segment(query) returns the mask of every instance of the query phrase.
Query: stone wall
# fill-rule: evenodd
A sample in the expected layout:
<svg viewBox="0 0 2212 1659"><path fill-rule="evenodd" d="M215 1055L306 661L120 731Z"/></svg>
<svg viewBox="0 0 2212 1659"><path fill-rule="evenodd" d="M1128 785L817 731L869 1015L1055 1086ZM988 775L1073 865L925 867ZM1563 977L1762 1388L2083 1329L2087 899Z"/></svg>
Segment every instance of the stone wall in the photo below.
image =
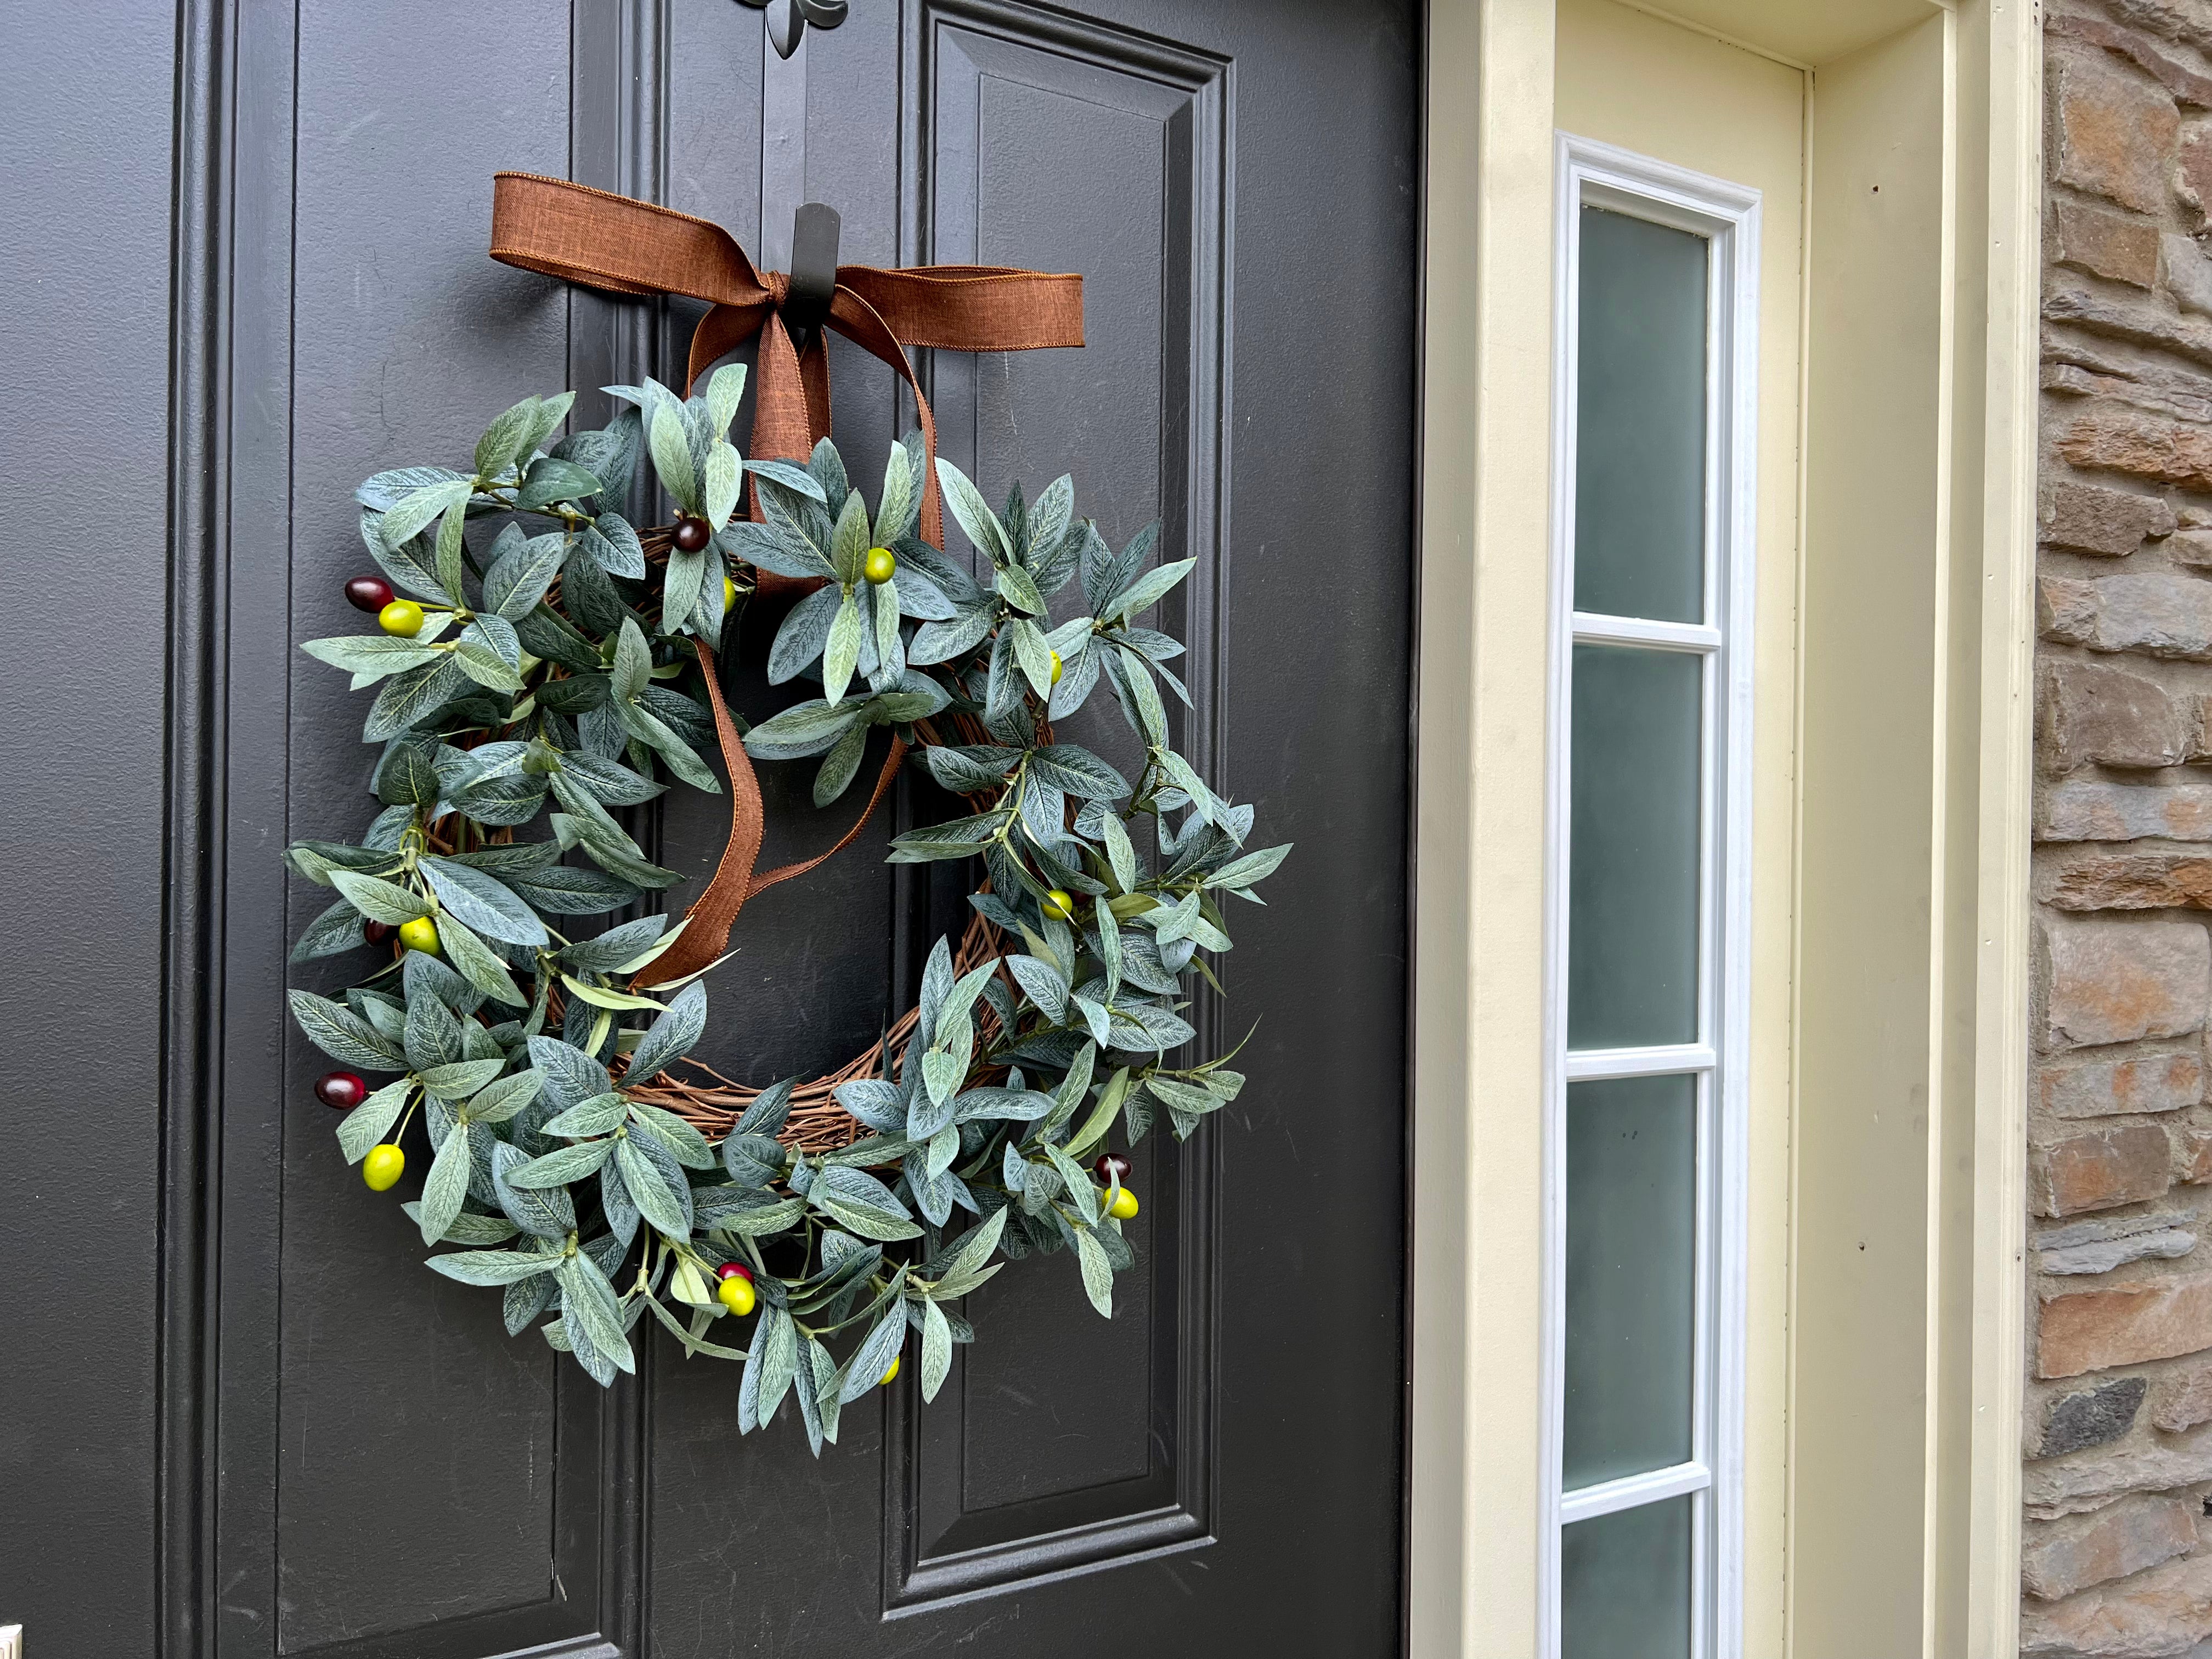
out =
<svg viewBox="0 0 2212 1659"><path fill-rule="evenodd" d="M2037 971L2029 1149L2031 1318L2024 1455L2023 1655L2212 1656L2212 1106L2207 1106L2207 1022L2212 1002L2212 0L2055 0L2047 12L2046 187L2038 673Z"/></svg>

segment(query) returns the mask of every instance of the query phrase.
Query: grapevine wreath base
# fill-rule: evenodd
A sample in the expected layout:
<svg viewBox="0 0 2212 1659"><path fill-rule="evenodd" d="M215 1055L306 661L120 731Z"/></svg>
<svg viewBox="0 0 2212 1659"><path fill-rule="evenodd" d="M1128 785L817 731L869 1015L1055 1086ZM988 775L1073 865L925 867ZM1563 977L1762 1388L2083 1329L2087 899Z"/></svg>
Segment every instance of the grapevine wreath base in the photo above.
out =
<svg viewBox="0 0 2212 1659"><path fill-rule="evenodd" d="M1012 1258L1067 1250L1093 1306L1110 1316L1113 1274L1133 1265L1121 1223L1138 1211L1122 1156L1162 1112L1183 1138L1243 1086L1220 1059L1181 1066L1188 981L1228 946L1223 896L1249 898L1289 849L1244 852L1253 812L1220 799L1171 747L1161 687L1188 702L1169 664L1184 647L1142 620L1194 563L1150 564L1152 529L1117 553L1073 513L1068 477L994 513L965 476L940 460L934 475L983 579L918 534L932 477L918 436L891 447L872 512L827 439L805 465L742 459L727 438L744 371L724 367L689 401L656 383L609 389L627 405L609 427L558 439L574 395L526 399L493 421L466 471L426 466L378 474L360 489L362 537L381 574L347 584L380 631L308 642L305 650L378 689L365 725L380 810L355 843L297 842L290 866L337 894L293 951L301 963L384 945L390 957L339 997L290 993L302 1030L343 1067L319 1079L346 1157L379 1192L401 1179L406 1131L419 1113L434 1153L410 1215L447 1277L501 1290L509 1333L533 1325L603 1385L634 1366L633 1334L647 1313L690 1353L743 1363L738 1427L767 1423L790 1393L814 1449L836 1440L840 1407L895 1375L909 1328L919 1331L921 1393L933 1398L969 1327L951 1309ZM848 792L873 726L892 737L870 809L910 754L961 810L896 837L891 861L977 860L982 872L963 936L934 944L915 1006L867 1053L824 1077L750 1088L684 1058L705 1030L713 954L744 896L821 861L756 875L760 800L751 763L818 758L812 797L824 805ZM648 860L623 817L677 782L719 793L706 747L720 746L733 801L731 853L686 921L635 912L678 877ZM812 585L775 634L768 678L813 693L744 732L724 703L714 670L744 599L763 586ZM1134 778L1053 732L1105 682L1143 750ZM639 532L620 515L646 463L681 511L672 525ZM634 915L581 937L578 918ZM750 481L758 521L733 517Z"/></svg>

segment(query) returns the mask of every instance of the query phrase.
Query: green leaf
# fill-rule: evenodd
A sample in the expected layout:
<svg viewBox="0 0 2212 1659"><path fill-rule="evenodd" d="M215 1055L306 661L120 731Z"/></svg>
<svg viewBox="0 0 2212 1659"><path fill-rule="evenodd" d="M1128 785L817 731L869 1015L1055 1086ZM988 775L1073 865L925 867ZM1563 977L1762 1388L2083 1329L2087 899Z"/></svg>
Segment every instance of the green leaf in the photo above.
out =
<svg viewBox="0 0 2212 1659"><path fill-rule="evenodd" d="M902 1306L894 1305L880 1316L848 1363L836 1397L842 1403L849 1403L878 1385L902 1346L908 1323Z"/></svg>
<svg viewBox="0 0 2212 1659"><path fill-rule="evenodd" d="M443 787L436 769L440 746L434 740L405 735L389 743L372 776L372 787L379 799L390 805L433 805L439 800Z"/></svg>
<svg viewBox="0 0 2212 1659"><path fill-rule="evenodd" d="M392 883L354 871L335 868L329 872L331 884L358 910L370 920L395 927L429 914L432 906L416 893Z"/></svg>
<svg viewBox="0 0 2212 1659"><path fill-rule="evenodd" d="M441 586L448 598L457 605L465 605L468 603L465 580L464 538L468 501L465 499L450 506L441 516L434 544L434 566Z"/></svg>
<svg viewBox="0 0 2212 1659"><path fill-rule="evenodd" d="M783 1232L799 1218L807 1206L805 1198L794 1197L774 1204L742 1210L715 1223L719 1228L750 1237L760 1237Z"/></svg>
<svg viewBox="0 0 2212 1659"><path fill-rule="evenodd" d="M562 984L572 994L592 1005L613 1011L645 1010L659 1012L665 1006L653 999L592 985L574 975L564 973L562 976Z"/></svg>
<svg viewBox="0 0 2212 1659"><path fill-rule="evenodd" d="M472 1122L495 1123L507 1121L535 1100L542 1087L543 1078L532 1069L491 1081L470 1100L467 1111Z"/></svg>
<svg viewBox="0 0 2212 1659"><path fill-rule="evenodd" d="M1052 652L1041 630L1028 617L1016 617L1011 623L1009 635L1013 653L1024 675L1040 700L1048 699L1052 690Z"/></svg>
<svg viewBox="0 0 2212 1659"><path fill-rule="evenodd" d="M446 467L420 466L391 470L379 473L366 481L355 491L355 499L363 507L380 513L387 510L412 490L431 483L465 481L463 474Z"/></svg>
<svg viewBox="0 0 2212 1659"><path fill-rule="evenodd" d="M486 477L496 477L513 465L522 453L524 446L536 431L541 400L533 396L523 399L498 416L486 429L475 447L474 464L477 475Z"/></svg>
<svg viewBox="0 0 2212 1659"><path fill-rule="evenodd" d="M1079 1160L1107 1135L1129 1086L1131 1073L1128 1066L1118 1068L1101 1093L1101 1098L1073 1139L1066 1144L1066 1153L1072 1159Z"/></svg>
<svg viewBox="0 0 2212 1659"><path fill-rule="evenodd" d="M704 394L711 430L718 439L725 437L740 406L748 371L744 364L726 364L716 369L710 377Z"/></svg>
<svg viewBox="0 0 2212 1659"><path fill-rule="evenodd" d="M1184 559L1157 567L1133 584L1127 591L1112 601L1107 620L1127 620L1158 602L1195 568L1196 559Z"/></svg>
<svg viewBox="0 0 2212 1659"><path fill-rule="evenodd" d="M618 634L613 663L611 691L616 699L626 702L636 699L650 682L652 667L651 651L635 618L625 617Z"/></svg>
<svg viewBox="0 0 2212 1659"><path fill-rule="evenodd" d="M618 1301L604 1274L589 1257L581 1254L561 1260L554 1271L563 1292L564 1316L575 1330L623 1372L635 1371L635 1360L623 1332Z"/></svg>
<svg viewBox="0 0 2212 1659"><path fill-rule="evenodd" d="M320 913L305 929L287 958L294 963L314 960L359 948L366 942L362 920L358 911L349 902L342 899Z"/></svg>
<svg viewBox="0 0 2212 1659"><path fill-rule="evenodd" d="M1040 554L1049 554L1064 539L1072 520L1074 494L1072 476L1065 473L1048 484L1029 511L1030 541L1032 552L1029 563L1034 568L1040 565Z"/></svg>
<svg viewBox="0 0 2212 1659"><path fill-rule="evenodd" d="M803 758L827 751L861 715L858 704L835 707L818 698L792 706L752 728L744 737L744 747L755 758L769 760Z"/></svg>
<svg viewBox="0 0 2212 1659"><path fill-rule="evenodd" d="M1123 894L1133 893L1140 877L1140 872L1133 847L1125 826L1117 814L1107 811L1103 818L1103 838L1110 866L1118 889Z"/></svg>
<svg viewBox="0 0 2212 1659"><path fill-rule="evenodd" d="M995 579L996 591L1017 609L1036 615L1042 615L1047 611L1046 602L1029 574L1017 566L1010 564L1000 568Z"/></svg>
<svg viewBox="0 0 2212 1659"><path fill-rule="evenodd" d="M838 580L849 590L862 580L864 563L870 545L869 522L864 504L854 492L846 496L843 507L835 524L830 551L831 563Z"/></svg>
<svg viewBox="0 0 2212 1659"><path fill-rule="evenodd" d="M694 982L678 994L657 1017L634 1049L623 1082L631 1087L652 1077L670 1062L687 1053L702 1033L707 1021L707 995L704 983Z"/></svg>
<svg viewBox="0 0 2212 1659"><path fill-rule="evenodd" d="M1073 1231L1084 1289L1095 1309L1105 1318L1112 1317L1112 1270L1104 1250L1090 1228L1078 1225Z"/></svg>
<svg viewBox="0 0 2212 1659"><path fill-rule="evenodd" d="M762 1370L757 1385L757 1421L763 1425L771 1420L793 1379L797 1358L797 1340L793 1322L782 1310L772 1307L763 1313L752 1349Z"/></svg>
<svg viewBox="0 0 2212 1659"><path fill-rule="evenodd" d="M1000 523L972 482L945 458L940 456L936 459L936 473L945 505L973 544L996 565L1004 568L1012 564L1012 550Z"/></svg>
<svg viewBox="0 0 2212 1659"><path fill-rule="evenodd" d="M603 482L592 472L572 461L546 455L532 463L514 501L517 509L528 511L539 510L556 502L574 501L599 494Z"/></svg>
<svg viewBox="0 0 2212 1659"><path fill-rule="evenodd" d="M694 1126L677 1114L647 1102L634 1100L629 1103L630 1115L663 1146L682 1165L698 1170L714 1170L719 1160L704 1135Z"/></svg>
<svg viewBox="0 0 2212 1659"><path fill-rule="evenodd" d="M1030 755L1030 775L1071 795L1101 800L1115 800L1130 793L1130 785L1112 766L1088 750L1073 744L1057 744L1036 749Z"/></svg>
<svg viewBox="0 0 2212 1659"><path fill-rule="evenodd" d="M483 1286L508 1285L558 1269L564 1259L557 1255L494 1250L478 1250L448 1254L428 1258L426 1266L460 1283Z"/></svg>
<svg viewBox="0 0 2212 1659"><path fill-rule="evenodd" d="M373 1146L382 1143L397 1121L415 1085L411 1079L403 1077L371 1094L341 1121L336 1133L347 1164L358 1164Z"/></svg>
<svg viewBox="0 0 2212 1659"><path fill-rule="evenodd" d="M918 503L912 466L905 447L894 441L887 459L872 536L873 544L890 548L912 528Z"/></svg>
<svg viewBox="0 0 2212 1659"><path fill-rule="evenodd" d="M699 595L702 575L707 564L705 550L689 551L674 547L670 553L664 578L661 632L671 635L683 630L690 621L692 611Z"/></svg>
<svg viewBox="0 0 2212 1659"><path fill-rule="evenodd" d="M584 543L586 551L610 574L641 580L646 574L646 561L641 544L634 527L621 515L612 513L600 513L587 532Z"/></svg>
<svg viewBox="0 0 2212 1659"><path fill-rule="evenodd" d="M629 1103L619 1093L610 1092L591 1097L563 1110L541 1126L540 1133L573 1139L607 1134L627 1120Z"/></svg>
<svg viewBox="0 0 2212 1659"><path fill-rule="evenodd" d="M550 942L544 925L524 901L497 879L478 869L427 855L417 863L446 912L459 918L479 934L514 945L538 948Z"/></svg>
<svg viewBox="0 0 2212 1659"><path fill-rule="evenodd" d="M689 1237L690 1220L685 1197L673 1189L665 1171L649 1157L634 1135L616 1141L615 1162L628 1191L644 1218L665 1236L679 1240Z"/></svg>
<svg viewBox="0 0 2212 1659"><path fill-rule="evenodd" d="M509 1184L523 1190L565 1186L595 1173L613 1155L617 1143L610 1139L583 1141L554 1150L510 1171L506 1177Z"/></svg>
<svg viewBox="0 0 2212 1659"><path fill-rule="evenodd" d="M372 1070L395 1072L406 1070L405 1060L400 1048L358 1016L336 1002L302 990L294 989L287 993L291 1012L305 1035L322 1050L342 1064Z"/></svg>
<svg viewBox="0 0 2212 1659"><path fill-rule="evenodd" d="M963 1237L961 1243L939 1278L939 1285L979 1272L989 1260L1002 1236L1008 1212L1002 1206Z"/></svg>
<svg viewBox="0 0 2212 1659"><path fill-rule="evenodd" d="M949 1372L951 1346L951 1332L943 1311L935 1301L927 1301L923 1304L922 1346L921 1372L921 1389L925 1402L933 1401Z"/></svg>
<svg viewBox="0 0 2212 1659"><path fill-rule="evenodd" d="M483 585L483 608L503 618L513 622L530 614L541 601L567 556L568 540L562 533L554 532L520 540L499 555L485 574Z"/></svg>
<svg viewBox="0 0 2212 1659"><path fill-rule="evenodd" d="M1296 844L1291 843L1245 854L1224 867L1205 880L1206 887L1239 890L1249 888L1273 873Z"/></svg>
<svg viewBox="0 0 2212 1659"><path fill-rule="evenodd" d="M450 651L434 661L386 679L371 708L363 727L363 740L378 744L409 730L465 691L470 678Z"/></svg>
<svg viewBox="0 0 2212 1659"><path fill-rule="evenodd" d="M862 629L854 597L849 591L844 594L830 629L823 659L824 690L827 702L833 708L840 703L850 683L860 653Z"/></svg>
<svg viewBox="0 0 2212 1659"><path fill-rule="evenodd" d="M697 514L700 505L698 484L693 471L688 441L682 421L672 404L665 403L653 410L648 427L649 449L653 462L665 489L684 509Z"/></svg>
<svg viewBox="0 0 2212 1659"><path fill-rule="evenodd" d="M827 806L837 799L850 784L858 769L866 748L868 726L857 723L837 740L818 769L811 791L812 802L817 808Z"/></svg>
<svg viewBox="0 0 2212 1659"><path fill-rule="evenodd" d="M457 1213L440 1238L433 1242L477 1247L495 1245L511 1240L522 1230L504 1216L491 1216L465 1212ZM402 1205L403 1212L419 1224L422 1218L422 1205L413 1200Z"/></svg>
<svg viewBox="0 0 2212 1659"><path fill-rule="evenodd" d="M448 1130L437 1152L426 1180L419 1214L421 1237L426 1245L438 1243L459 1211L467 1190L471 1158L466 1123L456 1121Z"/></svg>
<svg viewBox="0 0 2212 1659"><path fill-rule="evenodd" d="M410 638L380 635L337 636L304 642L300 648L321 661L356 675L356 686L434 661L446 653L439 647Z"/></svg>
<svg viewBox="0 0 2212 1659"><path fill-rule="evenodd" d="M458 1099L478 1091L495 1078L506 1065L503 1056L474 1060L461 1060L425 1067L417 1075L427 1091L440 1099Z"/></svg>
<svg viewBox="0 0 2212 1659"><path fill-rule="evenodd" d="M465 502L473 492L472 480L459 479L426 484L399 497L378 520L378 534L386 548L396 551L457 502Z"/></svg>
<svg viewBox="0 0 2212 1659"><path fill-rule="evenodd" d="M709 449L705 468L704 495L705 515L713 529L719 531L726 526L740 497L743 480L742 467L737 450L719 436Z"/></svg>
<svg viewBox="0 0 2212 1659"><path fill-rule="evenodd" d="M497 1000L516 1007L527 1006L531 1000L521 992L506 967L482 940L457 918L448 914L439 922L440 943L451 963L474 988Z"/></svg>

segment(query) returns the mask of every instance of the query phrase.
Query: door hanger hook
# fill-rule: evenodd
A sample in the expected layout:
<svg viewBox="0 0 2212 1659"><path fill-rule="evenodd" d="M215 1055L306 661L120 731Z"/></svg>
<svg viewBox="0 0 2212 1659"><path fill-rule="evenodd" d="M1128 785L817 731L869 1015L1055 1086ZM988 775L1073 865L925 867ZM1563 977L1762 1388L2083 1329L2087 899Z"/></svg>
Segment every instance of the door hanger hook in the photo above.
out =
<svg viewBox="0 0 2212 1659"><path fill-rule="evenodd" d="M741 4L767 12L767 33L780 58L787 60L795 53L809 23L821 30L835 29L847 19L849 0L740 0Z"/></svg>
<svg viewBox="0 0 2212 1659"><path fill-rule="evenodd" d="M786 325L793 333L795 349L803 355L816 331L829 317L836 289L841 217L834 209L816 201L800 205L794 215L788 285L782 311Z"/></svg>

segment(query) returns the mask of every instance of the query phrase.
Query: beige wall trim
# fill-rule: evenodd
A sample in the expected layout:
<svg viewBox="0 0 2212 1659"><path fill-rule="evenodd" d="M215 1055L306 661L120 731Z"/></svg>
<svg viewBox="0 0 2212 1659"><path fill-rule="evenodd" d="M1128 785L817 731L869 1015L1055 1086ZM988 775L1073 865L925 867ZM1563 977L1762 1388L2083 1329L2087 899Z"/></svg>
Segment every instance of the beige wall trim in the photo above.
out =
<svg viewBox="0 0 2212 1659"><path fill-rule="evenodd" d="M1424 452L1415 806L1413 1304L1409 1620L1413 1653L1502 1658L1534 1650L1540 1521L1540 1206L1546 629L1525 623L1547 615L1551 368L1553 19L1550 0L1431 0L1430 17ZM1478 562L1483 547L1525 549L1527 557Z"/></svg>
<svg viewBox="0 0 2212 1659"><path fill-rule="evenodd" d="M1792 1359L1781 1393L1788 1476L1763 1490L1776 1537L1791 1540L1772 1639L1747 1642L1797 1659L1873 1650L1851 1633L1872 1608L1902 1614L1894 1648L1925 1659L2009 1659L2016 1653L2042 42L2033 0L1623 0L1632 9L1784 63L1812 62L1814 183L1833 205L1811 247L1808 406L1842 423L1850 392L1819 386L1822 274L1842 252L1835 236L1886 234L1902 222L1851 207L1851 157L1905 183L1876 82L1887 76L1920 102L1913 247L1942 245L1914 295L1915 315L1936 331L1907 365L1930 437L1915 458L1928 507L1915 532L1917 556L1891 558L1918 598L1906 632L1920 695L1910 842L1925 885L1920 922L1898 936L1894 958L1926 1048L1891 1058L1928 1108L1922 1154L1891 1122L1867 1125L1853 1088L1847 1012L1811 1005L1793 1020L1796 1192L1775 1212L1787 1216ZM1538 1651L1542 1538L1544 819L1556 0L1429 0L1420 605L1418 627L1408 1629L1418 1659L1522 1659ZM1806 927L1806 995L1853 913L1826 882L1856 870L1849 837L1816 820L1858 760L1835 698L1879 670L1850 659L1856 634L1837 621L1858 614L1832 561L1867 548L1899 552L1857 533L1849 462L1820 459L1822 426L1813 421L1810 466L1832 469L1807 507L1806 629L1799 696L1815 704L1794 763L1814 767L1800 823L1808 886L1793 927ZM1877 1212L1908 1234L1878 1271L1850 1244ZM1920 1485L1861 1511L1844 1488L1878 1467ZM1839 1385L1832 1360L1912 1401L1900 1413ZM1864 1162L1866 1178L1836 1173L1822 1146ZM1868 1321L1866 1358L1853 1349L1849 1321ZM1848 360L1849 333L1829 336L1831 362Z"/></svg>
<svg viewBox="0 0 2212 1659"><path fill-rule="evenodd" d="M2042 129L2042 33L2034 0L1987 0L1962 12L1965 57L1978 70L1961 84L1986 89L1986 107L1962 112L1964 129L1985 135L1980 166L1984 259L1980 278L1984 299L1978 499L1972 508L1979 532L1978 797L1976 830L1972 1144L1971 1398L1965 1597L1969 1659L2012 1659L2017 1650L2021 1521L2019 1440L2024 1376L2027 1059L2029 999L2033 619Z"/></svg>

